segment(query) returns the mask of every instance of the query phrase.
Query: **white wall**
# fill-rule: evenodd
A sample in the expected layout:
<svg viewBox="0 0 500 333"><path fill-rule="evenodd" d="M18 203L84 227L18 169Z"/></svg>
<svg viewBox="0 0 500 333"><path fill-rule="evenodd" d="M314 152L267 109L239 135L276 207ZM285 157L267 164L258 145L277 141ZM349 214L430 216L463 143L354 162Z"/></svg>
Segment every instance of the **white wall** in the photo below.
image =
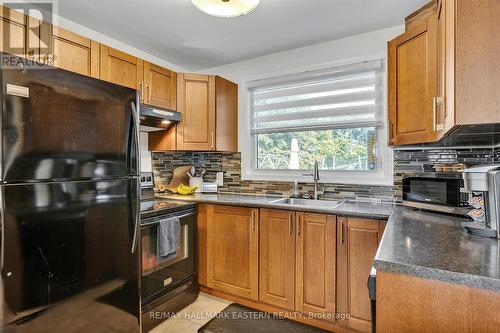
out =
<svg viewBox="0 0 500 333"><path fill-rule="evenodd" d="M239 83L246 78L255 76L270 75L274 73L282 74L285 72L290 72L320 65L353 58L364 57L368 55L380 53L386 53L387 46L387 42L404 31L404 25L393 27L322 43L273 54L200 71L204 73L216 74Z"/></svg>
<svg viewBox="0 0 500 333"><path fill-rule="evenodd" d="M140 132L140 146L141 172L152 172L152 156L150 151L148 151L148 147L149 137L147 132Z"/></svg>

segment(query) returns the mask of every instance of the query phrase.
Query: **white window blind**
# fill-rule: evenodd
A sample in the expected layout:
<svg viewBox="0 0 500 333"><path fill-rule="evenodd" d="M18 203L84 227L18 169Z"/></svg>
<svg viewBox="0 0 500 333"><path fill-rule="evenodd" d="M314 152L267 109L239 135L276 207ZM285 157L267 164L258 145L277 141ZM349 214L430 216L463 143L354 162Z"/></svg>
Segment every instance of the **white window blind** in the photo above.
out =
<svg viewBox="0 0 500 333"><path fill-rule="evenodd" d="M384 64L382 60L370 61L269 79L248 82L251 99L252 134L276 133L320 129L367 127L383 126L383 82Z"/></svg>

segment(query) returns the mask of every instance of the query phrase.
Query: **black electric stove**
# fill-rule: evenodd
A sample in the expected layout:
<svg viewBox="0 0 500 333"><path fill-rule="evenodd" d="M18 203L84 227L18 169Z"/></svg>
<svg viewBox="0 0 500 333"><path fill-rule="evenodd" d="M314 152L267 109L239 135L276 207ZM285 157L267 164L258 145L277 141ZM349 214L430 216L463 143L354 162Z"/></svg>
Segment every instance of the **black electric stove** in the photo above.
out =
<svg viewBox="0 0 500 333"><path fill-rule="evenodd" d="M196 231L197 216L196 203L178 201L155 197L153 189L154 185L152 173L141 173L141 180L141 273L141 312L143 332L147 332L164 321L172 314L177 312L197 299L199 291L197 272L197 254ZM159 224L169 218L177 218L180 224L179 244L177 250L171 255L164 257L158 255L158 232ZM162 315L158 317L157 313L168 314L167 318Z"/></svg>

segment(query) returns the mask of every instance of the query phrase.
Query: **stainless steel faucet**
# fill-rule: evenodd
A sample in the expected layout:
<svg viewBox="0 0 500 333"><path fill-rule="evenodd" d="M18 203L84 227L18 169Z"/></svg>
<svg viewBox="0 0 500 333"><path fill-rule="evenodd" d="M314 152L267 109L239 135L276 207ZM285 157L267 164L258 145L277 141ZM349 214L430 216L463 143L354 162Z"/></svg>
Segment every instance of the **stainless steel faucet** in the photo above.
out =
<svg viewBox="0 0 500 333"><path fill-rule="evenodd" d="M319 171L319 165L318 161L315 161L314 164L314 169L313 173L307 173L302 175L307 176L313 176L314 184L314 200L318 200L318 193L319 195L318 186L318 181L320 180Z"/></svg>

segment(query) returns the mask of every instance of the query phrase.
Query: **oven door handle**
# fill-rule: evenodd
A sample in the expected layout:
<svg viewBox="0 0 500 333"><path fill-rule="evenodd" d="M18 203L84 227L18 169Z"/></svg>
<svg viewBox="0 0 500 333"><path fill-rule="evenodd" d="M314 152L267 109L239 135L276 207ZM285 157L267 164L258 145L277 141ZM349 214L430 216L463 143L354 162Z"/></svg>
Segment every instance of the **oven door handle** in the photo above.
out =
<svg viewBox="0 0 500 333"><path fill-rule="evenodd" d="M145 223L141 224L141 227L146 227L159 224L162 219L159 219L153 222ZM195 216L195 214L191 212L181 215L178 216L174 215L170 217L176 217L180 219L192 216Z"/></svg>

